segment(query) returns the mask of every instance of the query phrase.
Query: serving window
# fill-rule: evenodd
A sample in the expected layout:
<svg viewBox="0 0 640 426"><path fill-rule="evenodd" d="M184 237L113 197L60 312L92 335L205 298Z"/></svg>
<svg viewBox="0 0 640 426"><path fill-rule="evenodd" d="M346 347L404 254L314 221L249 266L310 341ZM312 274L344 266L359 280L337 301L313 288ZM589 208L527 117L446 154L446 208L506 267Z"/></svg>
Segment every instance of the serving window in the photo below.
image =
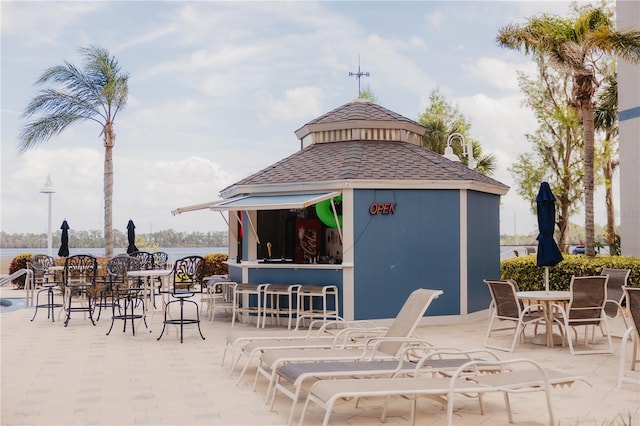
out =
<svg viewBox="0 0 640 426"><path fill-rule="evenodd" d="M340 264L342 260L342 246L338 229L327 226L318 216L315 205L300 209L272 210L257 210L256 231L261 243L257 245L257 257L261 262L309 264ZM336 209L340 215L341 212L336 205Z"/></svg>

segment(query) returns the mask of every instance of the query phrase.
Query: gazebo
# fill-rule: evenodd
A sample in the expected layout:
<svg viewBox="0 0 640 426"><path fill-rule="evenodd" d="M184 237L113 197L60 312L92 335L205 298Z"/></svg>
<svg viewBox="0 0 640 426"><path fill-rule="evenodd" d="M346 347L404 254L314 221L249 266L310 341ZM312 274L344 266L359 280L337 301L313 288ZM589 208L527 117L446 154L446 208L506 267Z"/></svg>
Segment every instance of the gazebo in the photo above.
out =
<svg viewBox="0 0 640 426"><path fill-rule="evenodd" d="M364 99L356 99L309 122L294 132L301 143L299 151L221 190L221 200L179 208L174 213L203 209L229 212L229 277L236 282L261 283L335 285L339 288L340 313L347 319L386 319L394 317L409 294L419 287L443 290L444 294L429 309L428 316L464 316L486 309L491 300L483 279L500 277L499 234L499 196L507 194L508 186L422 147L422 137L426 129L416 122Z"/></svg>

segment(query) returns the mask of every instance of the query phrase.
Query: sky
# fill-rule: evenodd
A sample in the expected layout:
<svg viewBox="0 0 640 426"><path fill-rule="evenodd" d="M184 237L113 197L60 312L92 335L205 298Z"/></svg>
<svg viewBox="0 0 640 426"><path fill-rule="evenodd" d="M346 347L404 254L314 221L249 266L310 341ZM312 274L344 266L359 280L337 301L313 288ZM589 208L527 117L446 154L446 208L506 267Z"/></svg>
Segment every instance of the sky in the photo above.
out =
<svg viewBox="0 0 640 426"><path fill-rule="evenodd" d="M172 216L174 208L217 200L222 189L300 150L294 131L315 118L358 97L358 81L348 72L369 72L360 83L372 90L381 106L415 120L426 110L430 93L436 89L471 122L470 134L497 159L497 169L492 177L512 188L501 200L500 219L501 234L537 234L537 222L527 202L518 196L513 175L508 170L518 156L531 148L524 136L538 127L532 113L522 105L523 97L517 86L517 70L533 75L535 68L529 56L498 47L495 38L501 27L544 13L569 15L570 1L360 1L240 2L197 1L193 2L111 1L33 2L1 0L1 169L0 230L9 233L46 233L48 229L48 195L39 192L50 175L55 192L51 196L51 215L54 231L65 218L73 230L102 230L104 225L103 184L104 153L100 126L94 122L77 123L47 142L20 154L17 148L19 131L26 121L21 112L42 87L33 84L46 68L68 62L81 66L80 48L94 45L106 48L130 76L128 104L115 120L113 227L125 233L128 220L133 218L139 234L164 230L208 232L226 230L226 224L219 212L199 211ZM596 191L596 223L605 225L604 193ZM618 219L618 186L614 187ZM583 225L583 215L571 219Z"/></svg>

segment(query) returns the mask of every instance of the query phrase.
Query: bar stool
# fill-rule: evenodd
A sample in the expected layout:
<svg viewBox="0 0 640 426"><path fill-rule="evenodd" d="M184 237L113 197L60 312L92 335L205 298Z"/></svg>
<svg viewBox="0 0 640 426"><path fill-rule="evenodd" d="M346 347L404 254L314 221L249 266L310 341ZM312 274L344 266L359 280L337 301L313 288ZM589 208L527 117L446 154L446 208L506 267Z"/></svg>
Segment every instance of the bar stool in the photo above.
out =
<svg viewBox="0 0 640 426"><path fill-rule="evenodd" d="M132 333L135 337L135 319L143 319L145 328L149 329L146 320L146 307L144 293L145 287L143 283L136 279L131 279L127 277L129 271L140 269L140 261L136 258L125 255L119 255L109 260L107 264L108 276L108 284L109 294L112 299L110 305L112 309L112 319L111 326L105 335L109 335L116 320L121 320L124 322L123 327L123 332L126 332L127 321L131 322ZM142 305L142 311L135 311L135 308L141 303Z"/></svg>
<svg viewBox="0 0 640 426"><path fill-rule="evenodd" d="M234 301L234 290L237 283L230 281L229 282L227 277L213 277L207 282L206 293L203 294L201 301L202 304L201 309L202 311L206 302L206 313L209 317L210 322L214 320L216 308L220 308L231 309L233 312Z"/></svg>
<svg viewBox="0 0 640 426"><path fill-rule="evenodd" d="M47 308L47 318L50 318L52 322L55 322L55 308L60 308L64 306L64 303L56 303L54 298L56 294L62 296L64 302L64 295L61 289L58 287L59 283L55 281L48 281L48 277L45 277L43 282L39 285L43 288L37 292L36 297L35 311L31 321L34 321L38 311L38 308ZM39 301L40 293L47 292L47 302L41 304Z"/></svg>
<svg viewBox="0 0 640 426"><path fill-rule="evenodd" d="M183 258L176 260L174 266L172 287L168 294L174 299L165 304L164 311L163 329L157 340L160 340L163 335L167 325L174 325L179 326L179 331L180 343L183 343L183 331L184 325L192 324L196 325L201 338L205 340L200 327L200 318L199 307L196 301L190 299L194 297L197 292L202 292L205 266L205 259L200 256L188 256ZM195 317L184 317L184 308L185 304L193 304L195 308ZM179 306L180 314L179 318L172 318L170 314L170 307L177 303Z"/></svg>
<svg viewBox="0 0 640 426"><path fill-rule="evenodd" d="M270 284L256 284L242 283L235 286L233 298L232 327L235 323L235 320L240 314L255 315L257 319L256 322L256 327L259 328L261 320L264 291ZM252 303L252 299L254 296L256 300L256 304Z"/></svg>
<svg viewBox="0 0 640 426"><path fill-rule="evenodd" d="M264 307L262 311L262 328L265 328L266 318L267 314L271 315L271 324L273 325L275 315L276 325L279 325L280 316L285 314L288 318L288 329L291 329L293 317L297 312L297 307L295 303L297 300L297 293L301 285L295 284L291 285L279 284L270 284L264 291ZM286 305L281 306L281 299L283 299L286 298Z"/></svg>
<svg viewBox="0 0 640 426"><path fill-rule="evenodd" d="M322 286L308 285L301 285L297 292L298 296L297 309L297 317L305 316L311 318L321 318L326 321L331 316L337 316L339 311L338 292L337 286L333 285ZM330 308L329 301L333 301L333 309Z"/></svg>
<svg viewBox="0 0 640 426"><path fill-rule="evenodd" d="M92 294L95 290L96 279L97 275L97 259L90 255L80 255L69 256L65 261L64 274L64 282L66 297L66 308L67 316L64 325L68 325L72 312L82 312L86 315L88 312L89 318L94 326L96 325L92 315L94 306ZM74 293L80 296L79 306L73 306L73 297Z"/></svg>

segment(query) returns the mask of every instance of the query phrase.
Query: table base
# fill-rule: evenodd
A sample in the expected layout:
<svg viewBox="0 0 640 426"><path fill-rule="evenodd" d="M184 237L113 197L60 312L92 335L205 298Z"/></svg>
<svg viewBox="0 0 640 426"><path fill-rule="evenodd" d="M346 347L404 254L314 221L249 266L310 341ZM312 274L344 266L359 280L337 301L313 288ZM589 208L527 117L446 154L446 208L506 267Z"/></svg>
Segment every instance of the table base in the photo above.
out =
<svg viewBox="0 0 640 426"><path fill-rule="evenodd" d="M539 334L533 337L533 338L528 342L533 344L546 346L547 344L547 337L546 333L543 334ZM562 344L563 340L562 336L557 334L552 334L551 338L552 340L552 344L553 346Z"/></svg>

